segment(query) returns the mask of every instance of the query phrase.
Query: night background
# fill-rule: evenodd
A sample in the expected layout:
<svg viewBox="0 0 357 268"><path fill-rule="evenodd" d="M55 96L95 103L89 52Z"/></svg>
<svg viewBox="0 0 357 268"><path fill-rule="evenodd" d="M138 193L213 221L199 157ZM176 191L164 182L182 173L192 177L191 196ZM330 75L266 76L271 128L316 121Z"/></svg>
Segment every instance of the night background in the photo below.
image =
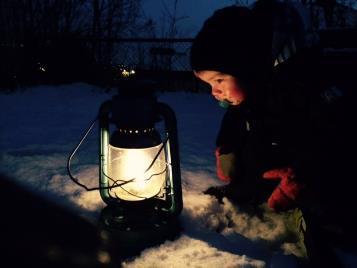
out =
<svg viewBox="0 0 357 268"><path fill-rule="evenodd" d="M191 69L189 57L192 42L205 20L217 9L231 5L248 6L255 1L156 0L0 0L0 171L2 175L0 183L0 252L2 267L15 267L26 265L41 267L283 267L298 267L294 260L304 255L295 232L288 227L292 220L289 214L275 214L263 205L258 212L245 211L226 200L222 205L213 198L202 193L210 185L221 185L215 175L214 142L224 111L210 95L210 88L195 78ZM160 102L166 103L176 112L181 163L183 210L178 219L182 229L176 236L139 250L132 254L123 253L124 244L118 245L98 228L98 218L105 205L97 191L87 192L75 185L68 177L66 168L67 158L91 122L97 115L100 106L133 80L146 82L155 92ZM355 0L291 0L302 18L311 42L321 56L314 78L328 88L342 88L351 98L356 97L357 67L357 6ZM85 183L96 186L98 179L98 130L94 128L74 159L73 173ZM357 251L352 252L338 249L338 253L345 267L357 267Z"/></svg>
<svg viewBox="0 0 357 268"><path fill-rule="evenodd" d="M1 23L1 61L0 72L2 89L21 88L29 85L62 83L80 81L107 87L114 85L122 68L127 67L142 71L143 75L155 76L156 81L162 79L162 72L168 71L166 80L174 81L170 87L195 89L194 85L177 85L181 82L192 83L188 54L191 42L207 17L213 14L214 10L233 4L249 5L251 1L197 1L193 2L185 1L29 1L3 1L1 3L0 17ZM356 34L351 29L356 28L356 13L354 1L311 1L294 1L310 32L318 36L322 48L342 48L355 46L353 38ZM327 60L336 56L346 57L352 62L351 55L346 52L325 51Z"/></svg>

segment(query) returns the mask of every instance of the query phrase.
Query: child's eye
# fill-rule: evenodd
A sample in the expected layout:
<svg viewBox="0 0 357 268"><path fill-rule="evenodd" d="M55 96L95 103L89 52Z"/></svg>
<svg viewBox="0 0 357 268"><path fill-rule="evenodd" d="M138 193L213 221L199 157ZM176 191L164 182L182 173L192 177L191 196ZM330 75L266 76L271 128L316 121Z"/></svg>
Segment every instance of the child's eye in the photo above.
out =
<svg viewBox="0 0 357 268"><path fill-rule="evenodd" d="M219 83L223 82L224 79L217 79L216 82Z"/></svg>

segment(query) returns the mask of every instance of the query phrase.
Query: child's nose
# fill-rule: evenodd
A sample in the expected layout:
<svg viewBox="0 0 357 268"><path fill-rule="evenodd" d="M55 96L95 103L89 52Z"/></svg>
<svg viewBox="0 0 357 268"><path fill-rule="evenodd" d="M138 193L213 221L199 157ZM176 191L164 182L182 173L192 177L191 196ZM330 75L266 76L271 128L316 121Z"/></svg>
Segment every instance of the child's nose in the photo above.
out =
<svg viewBox="0 0 357 268"><path fill-rule="evenodd" d="M223 91L219 88L214 86L213 88L212 86L212 95L216 96L220 96L221 95Z"/></svg>

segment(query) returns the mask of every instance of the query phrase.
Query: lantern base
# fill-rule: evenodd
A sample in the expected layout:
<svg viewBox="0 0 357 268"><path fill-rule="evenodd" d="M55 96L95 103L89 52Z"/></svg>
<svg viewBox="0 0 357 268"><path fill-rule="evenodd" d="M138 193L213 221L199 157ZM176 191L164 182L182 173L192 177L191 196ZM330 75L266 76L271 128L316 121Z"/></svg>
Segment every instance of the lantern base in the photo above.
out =
<svg viewBox="0 0 357 268"><path fill-rule="evenodd" d="M172 240L177 237L181 229L178 218L153 209L144 210L138 213L134 213L122 207L109 205L102 210L99 223L103 245L111 254L113 256L117 256L122 260L139 254L144 249L161 244L167 240Z"/></svg>

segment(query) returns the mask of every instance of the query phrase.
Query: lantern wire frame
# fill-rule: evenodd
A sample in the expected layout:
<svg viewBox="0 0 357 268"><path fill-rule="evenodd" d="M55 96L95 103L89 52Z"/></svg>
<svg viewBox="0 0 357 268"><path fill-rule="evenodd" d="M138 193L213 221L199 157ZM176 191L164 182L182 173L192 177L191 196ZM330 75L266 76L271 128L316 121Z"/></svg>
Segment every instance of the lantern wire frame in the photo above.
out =
<svg viewBox="0 0 357 268"><path fill-rule="evenodd" d="M84 184L78 181L78 179L74 177L71 171L71 163L72 159L78 150L93 128L96 123L99 119L98 117L93 120L75 148L73 150L68 158L67 163L67 168L68 174L70 178L74 183L83 188L87 191L106 190L106 189L111 190L111 189L119 187L129 194L135 197L139 198L143 198L145 197L138 196L126 190L123 186L129 183L133 182L138 178L133 178L128 180L116 179L112 178L106 174L103 175L108 178L113 184L111 186L103 187L88 187ZM146 172L151 169L157 159L167 143L168 136L163 142L160 148L157 153L148 167L145 171ZM147 181L151 179L152 177L160 175L166 172L168 163L166 163L164 170L158 173L153 174L148 178L144 180ZM157 196L161 191L161 187L160 190L153 196ZM116 197L118 197L115 192Z"/></svg>

